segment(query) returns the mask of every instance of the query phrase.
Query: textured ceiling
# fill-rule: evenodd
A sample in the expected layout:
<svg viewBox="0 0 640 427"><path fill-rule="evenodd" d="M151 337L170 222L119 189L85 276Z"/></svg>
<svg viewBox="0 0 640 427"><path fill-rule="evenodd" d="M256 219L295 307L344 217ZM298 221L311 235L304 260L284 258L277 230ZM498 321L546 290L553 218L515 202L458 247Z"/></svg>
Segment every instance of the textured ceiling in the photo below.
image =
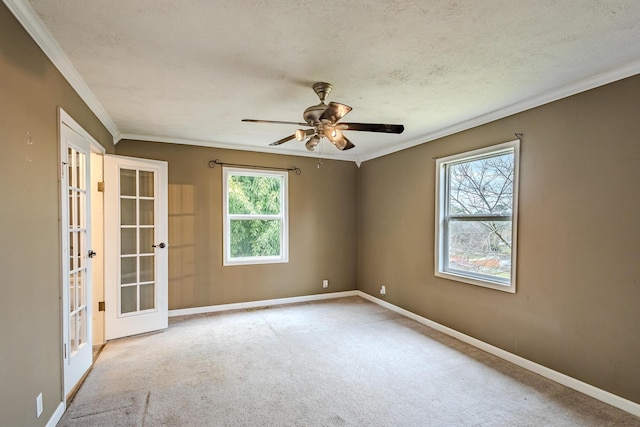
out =
<svg viewBox="0 0 640 427"><path fill-rule="evenodd" d="M278 147L268 147L268 143L294 133L296 126L242 123L243 118L291 121L302 121L302 110L319 101L310 86L317 81L331 82L335 88L328 98L354 107L344 121L405 124L403 135L348 132L356 148L341 154L324 139L324 155L342 155L351 160L364 160L440 136L574 92L605 75L622 77L640 72L640 0L608 0L500 0L362 1L250 0L228 1L194 0L112 0L108 1L64 0L30 0L30 5L55 39L123 137L169 141L292 154L307 154L303 144L294 140Z"/></svg>

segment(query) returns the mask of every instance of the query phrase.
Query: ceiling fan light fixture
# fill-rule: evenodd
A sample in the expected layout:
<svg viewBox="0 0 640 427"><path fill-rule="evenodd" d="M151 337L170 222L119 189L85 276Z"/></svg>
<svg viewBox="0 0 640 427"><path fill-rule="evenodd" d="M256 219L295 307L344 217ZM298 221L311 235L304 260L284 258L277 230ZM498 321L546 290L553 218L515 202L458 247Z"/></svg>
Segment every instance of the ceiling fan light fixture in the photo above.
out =
<svg viewBox="0 0 640 427"><path fill-rule="evenodd" d="M336 146L340 150L344 150L348 143L347 139L344 136L342 132L339 128L335 127L331 127L329 128L325 128L324 133L328 140Z"/></svg>
<svg viewBox="0 0 640 427"><path fill-rule="evenodd" d="M343 150L345 149L347 145L347 141L345 138L341 138L334 143L337 148L342 151Z"/></svg>
<svg viewBox="0 0 640 427"><path fill-rule="evenodd" d="M324 129L324 134L327 138L331 142L334 144L342 138L342 131L339 129L335 127L328 127Z"/></svg>
<svg viewBox="0 0 640 427"><path fill-rule="evenodd" d="M306 147L308 151L314 151L315 147L319 144L321 138L317 135L314 135L306 142L305 147Z"/></svg>
<svg viewBox="0 0 640 427"><path fill-rule="evenodd" d="M299 129L295 131L295 138L299 141L301 141L313 135L314 135L315 131L314 129L305 129L307 130L301 129Z"/></svg>

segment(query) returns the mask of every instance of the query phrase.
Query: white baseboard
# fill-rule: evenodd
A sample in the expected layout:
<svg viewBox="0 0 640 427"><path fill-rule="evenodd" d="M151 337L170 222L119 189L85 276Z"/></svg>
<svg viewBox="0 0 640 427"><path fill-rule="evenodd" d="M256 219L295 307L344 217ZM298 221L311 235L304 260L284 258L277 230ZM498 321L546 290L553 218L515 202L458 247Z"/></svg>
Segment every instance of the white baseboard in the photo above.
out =
<svg viewBox="0 0 640 427"><path fill-rule="evenodd" d="M60 402L60 403L48 421L46 425L46 427L56 427L56 426L61 419L66 409L66 407L65 402Z"/></svg>
<svg viewBox="0 0 640 427"><path fill-rule="evenodd" d="M475 347L494 355L507 361L558 383L637 416L640 416L640 404L631 401L551 369L467 335L384 301L361 291L357 291L359 296L402 315Z"/></svg>
<svg viewBox="0 0 640 427"><path fill-rule="evenodd" d="M354 296L360 296L360 291L352 290L354 291L346 291L295 297L254 301L249 302L235 303L209 306L181 309L169 310L169 317L209 313L234 310L246 309L277 305L314 301Z"/></svg>
<svg viewBox="0 0 640 427"><path fill-rule="evenodd" d="M311 295L305 296L247 302L181 309L169 310L169 317L209 313L295 303L315 301L353 296L359 296L363 298L457 339L523 368L615 407L640 417L640 404L631 401L536 363L445 326L358 290L350 291Z"/></svg>

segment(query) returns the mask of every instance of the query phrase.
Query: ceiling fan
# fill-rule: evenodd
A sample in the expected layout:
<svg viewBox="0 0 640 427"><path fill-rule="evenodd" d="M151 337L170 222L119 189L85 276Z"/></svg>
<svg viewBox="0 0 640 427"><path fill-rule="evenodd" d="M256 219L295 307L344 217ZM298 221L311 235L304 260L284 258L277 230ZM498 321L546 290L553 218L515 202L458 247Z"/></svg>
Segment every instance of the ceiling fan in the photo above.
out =
<svg viewBox="0 0 640 427"><path fill-rule="evenodd" d="M309 151L313 151L320 142L322 137L325 137L341 151L347 150L356 147L342 132L346 130L401 134L404 130L404 126L395 124L359 123L352 123L338 122L353 109L346 105L335 102L324 103L326 97L332 90L332 85L325 82L316 82L312 87L320 100L319 104L308 107L303 114L304 123L297 122L245 119L242 122L289 124L301 126L309 126L311 129L298 129L291 135L269 144L271 146L276 146L294 139L300 141L307 139L305 146Z"/></svg>

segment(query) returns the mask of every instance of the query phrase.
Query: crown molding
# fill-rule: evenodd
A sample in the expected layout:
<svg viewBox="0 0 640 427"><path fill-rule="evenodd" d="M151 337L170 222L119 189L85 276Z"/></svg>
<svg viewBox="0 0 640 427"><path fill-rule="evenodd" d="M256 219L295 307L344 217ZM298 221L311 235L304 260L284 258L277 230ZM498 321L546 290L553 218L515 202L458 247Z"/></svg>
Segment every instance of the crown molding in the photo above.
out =
<svg viewBox="0 0 640 427"><path fill-rule="evenodd" d="M368 155L358 157L355 163L360 163L400 151L460 132L537 107L565 98L636 75L640 73L640 59L629 64L588 78L543 94L535 96L514 104L454 125L432 132L399 145L380 150Z"/></svg>
<svg viewBox="0 0 640 427"><path fill-rule="evenodd" d="M356 161L355 157L336 150L332 145L327 149L323 149L322 154L318 151L313 152L292 150L280 147L278 148L262 147L224 143L212 141L189 139L174 137L168 137L139 134L129 134L125 133L120 135L121 139L135 140L153 142L199 146L215 148L266 153L280 155L285 155L344 161ZM332 153L329 151L337 151L337 153Z"/></svg>
<svg viewBox="0 0 640 427"><path fill-rule="evenodd" d="M104 108L95 96L63 50L42 22L28 2L24 0L3 0L4 3L41 49L86 104L112 135L114 144L120 139L120 133L117 127Z"/></svg>

